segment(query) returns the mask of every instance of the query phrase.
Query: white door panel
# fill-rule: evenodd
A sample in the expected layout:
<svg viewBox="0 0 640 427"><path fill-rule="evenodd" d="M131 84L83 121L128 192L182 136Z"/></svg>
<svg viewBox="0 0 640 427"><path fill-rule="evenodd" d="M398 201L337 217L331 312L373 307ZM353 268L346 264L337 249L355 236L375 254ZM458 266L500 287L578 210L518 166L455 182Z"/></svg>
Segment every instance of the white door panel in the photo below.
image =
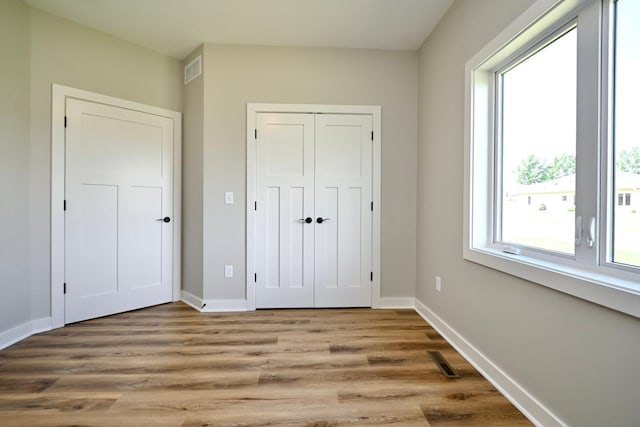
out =
<svg viewBox="0 0 640 427"><path fill-rule="evenodd" d="M117 251L118 242L117 238L118 218L118 186L114 185L94 184L81 184L79 190L83 203L77 206L79 216L82 220L68 233L69 239L68 244L77 247L79 259L77 265L81 269L80 273L84 279L84 294L91 297L116 294L118 289L117 266L118 262Z"/></svg>
<svg viewBox="0 0 640 427"><path fill-rule="evenodd" d="M172 202L173 123L171 119L91 102L68 99L66 106L68 121L66 132L65 198L68 204L65 219L65 280L67 287L65 298L65 322L69 323L170 301L172 296L172 224L161 221L164 216L172 217Z"/></svg>
<svg viewBox="0 0 640 427"><path fill-rule="evenodd" d="M306 114L257 114L257 154L260 161L257 168L258 207L257 226L257 251L261 254L256 264L256 308L298 307L313 307L313 225L305 223L302 219L313 215L313 116Z"/></svg>
<svg viewBox="0 0 640 427"><path fill-rule="evenodd" d="M129 188L126 214L129 220L123 224L121 252L121 268L124 288L133 290L145 287L162 286L163 273L162 268L162 230L167 224L157 220L163 217L162 206L162 187L147 187L133 186Z"/></svg>
<svg viewBox="0 0 640 427"><path fill-rule="evenodd" d="M372 216L370 206L372 199L372 146L371 141L372 117L368 115L345 115L324 114L316 116L315 161L316 217L331 219L316 225L315 302L318 307L341 307L371 306L371 238Z"/></svg>

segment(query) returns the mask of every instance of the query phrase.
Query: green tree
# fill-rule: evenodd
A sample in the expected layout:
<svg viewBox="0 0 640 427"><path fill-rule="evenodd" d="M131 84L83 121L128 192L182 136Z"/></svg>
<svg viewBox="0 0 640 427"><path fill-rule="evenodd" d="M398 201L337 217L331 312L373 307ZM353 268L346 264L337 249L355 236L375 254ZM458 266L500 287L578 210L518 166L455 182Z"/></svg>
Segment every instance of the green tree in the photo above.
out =
<svg viewBox="0 0 640 427"><path fill-rule="evenodd" d="M574 174L576 173L576 168L575 155L567 153L563 153L553 159L552 163L549 167L549 175L548 173L550 179L555 179Z"/></svg>
<svg viewBox="0 0 640 427"><path fill-rule="evenodd" d="M517 182L522 185L527 185L544 182L552 178L549 177L550 167L545 161L540 159L531 153L527 158L523 159L518 166L516 171L517 175Z"/></svg>
<svg viewBox="0 0 640 427"><path fill-rule="evenodd" d="M629 150L622 151L618 154L616 164L617 169L624 172L628 172L636 174L640 174L640 147L636 146Z"/></svg>

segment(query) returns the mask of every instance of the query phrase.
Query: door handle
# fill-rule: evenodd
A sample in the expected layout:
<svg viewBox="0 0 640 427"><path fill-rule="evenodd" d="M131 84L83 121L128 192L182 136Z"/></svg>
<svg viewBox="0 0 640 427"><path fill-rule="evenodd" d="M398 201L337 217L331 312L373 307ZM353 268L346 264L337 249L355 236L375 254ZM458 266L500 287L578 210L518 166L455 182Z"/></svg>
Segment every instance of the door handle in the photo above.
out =
<svg viewBox="0 0 640 427"><path fill-rule="evenodd" d="M593 247L596 239L596 221L595 217L591 217L589 223L587 230L587 241L589 248Z"/></svg>
<svg viewBox="0 0 640 427"><path fill-rule="evenodd" d="M171 218L167 216L166 217L157 219L156 221L162 221L166 223L169 223L171 220Z"/></svg>
<svg viewBox="0 0 640 427"><path fill-rule="evenodd" d="M332 219L328 218L325 218L319 217L316 220L316 221L318 224L322 224L324 221L328 221Z"/></svg>
<svg viewBox="0 0 640 427"><path fill-rule="evenodd" d="M575 228L575 242L576 246L580 245L582 241L582 232L583 234L582 225L582 216L578 216L576 217Z"/></svg>
<svg viewBox="0 0 640 427"><path fill-rule="evenodd" d="M313 219L310 217L306 217L308 218L300 218L299 220L300 222L304 222L308 224L313 222Z"/></svg>

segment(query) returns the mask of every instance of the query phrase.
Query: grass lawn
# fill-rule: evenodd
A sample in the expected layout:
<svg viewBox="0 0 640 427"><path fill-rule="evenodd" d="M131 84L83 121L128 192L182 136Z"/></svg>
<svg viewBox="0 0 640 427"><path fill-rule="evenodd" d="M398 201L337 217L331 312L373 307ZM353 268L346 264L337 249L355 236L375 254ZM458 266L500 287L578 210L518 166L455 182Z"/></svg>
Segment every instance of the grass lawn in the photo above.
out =
<svg viewBox="0 0 640 427"><path fill-rule="evenodd" d="M550 206L545 210L539 210L537 206L530 206L519 204L515 202L506 202L504 206L503 223L503 241L574 255L574 245L575 213L564 206ZM634 212L629 206L616 206L614 225L614 245L613 261L619 263L640 266L640 212Z"/></svg>

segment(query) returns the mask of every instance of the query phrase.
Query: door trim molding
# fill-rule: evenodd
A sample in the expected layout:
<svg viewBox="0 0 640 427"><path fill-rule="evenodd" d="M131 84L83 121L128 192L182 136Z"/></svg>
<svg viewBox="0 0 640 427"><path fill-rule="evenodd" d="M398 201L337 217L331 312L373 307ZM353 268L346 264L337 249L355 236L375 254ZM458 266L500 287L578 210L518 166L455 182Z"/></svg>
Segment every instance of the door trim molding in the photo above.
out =
<svg viewBox="0 0 640 427"><path fill-rule="evenodd" d="M172 301L180 300L181 279L181 193L182 113L109 96L55 84L52 84L51 148L51 291L51 328L63 327L65 323L65 315L63 285L65 278L64 270L65 260L65 236L63 202L65 193L65 132L64 119L66 107L66 98L72 98L142 112L172 119L174 124L173 175L173 251L172 256L173 278Z"/></svg>
<svg viewBox="0 0 640 427"><path fill-rule="evenodd" d="M254 207L257 189L256 175L257 159L255 143L256 113L292 113L333 114L371 114L373 119L373 176L372 189L374 205L372 224L372 268L373 272L372 293L372 308L381 308L380 260L381 248L381 137L381 106L347 105L249 103L247 103L246 134L246 257L246 288L247 310L256 310L256 286L253 280L255 269L256 258L255 254L256 236L255 224L256 218Z"/></svg>

